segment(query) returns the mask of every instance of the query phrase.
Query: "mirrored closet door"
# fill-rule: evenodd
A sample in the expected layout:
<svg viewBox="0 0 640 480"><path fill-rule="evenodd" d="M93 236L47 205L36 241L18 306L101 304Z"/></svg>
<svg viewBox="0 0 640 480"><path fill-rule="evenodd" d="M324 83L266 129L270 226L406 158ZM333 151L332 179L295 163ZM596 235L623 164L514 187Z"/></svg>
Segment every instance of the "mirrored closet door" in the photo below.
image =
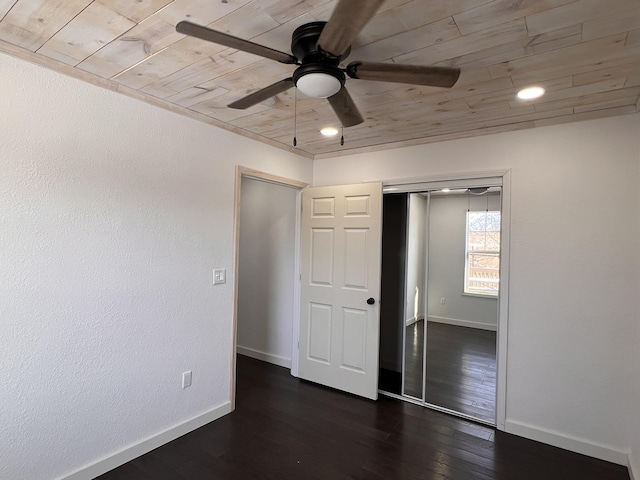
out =
<svg viewBox="0 0 640 480"><path fill-rule="evenodd" d="M401 286L402 300L381 316L381 334L386 330L397 341L387 341L386 349L381 342L381 389L415 402L490 424L495 424L496 394L496 340L497 336L501 226L501 194L499 186L443 189L394 195L395 209L389 212L394 214L394 234L384 229L383 240L394 253L383 254L383 304L392 298L391 285ZM403 349L394 356L392 346L400 342ZM405 223L398 221L398 216L404 216ZM404 264L396 259L401 254ZM397 233L404 226L404 234ZM385 283L389 291L384 295Z"/></svg>

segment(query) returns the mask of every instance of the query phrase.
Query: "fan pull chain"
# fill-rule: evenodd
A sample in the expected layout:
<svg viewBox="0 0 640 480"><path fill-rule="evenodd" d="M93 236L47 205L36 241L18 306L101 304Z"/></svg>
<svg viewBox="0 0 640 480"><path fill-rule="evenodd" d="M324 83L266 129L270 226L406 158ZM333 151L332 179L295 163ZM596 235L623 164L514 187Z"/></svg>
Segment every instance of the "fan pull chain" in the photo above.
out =
<svg viewBox="0 0 640 480"><path fill-rule="evenodd" d="M344 127L345 126L341 125L341 136L340 145L343 146L344 144Z"/></svg>
<svg viewBox="0 0 640 480"><path fill-rule="evenodd" d="M293 146L296 147L297 145L297 89L298 88L294 89L294 131Z"/></svg>

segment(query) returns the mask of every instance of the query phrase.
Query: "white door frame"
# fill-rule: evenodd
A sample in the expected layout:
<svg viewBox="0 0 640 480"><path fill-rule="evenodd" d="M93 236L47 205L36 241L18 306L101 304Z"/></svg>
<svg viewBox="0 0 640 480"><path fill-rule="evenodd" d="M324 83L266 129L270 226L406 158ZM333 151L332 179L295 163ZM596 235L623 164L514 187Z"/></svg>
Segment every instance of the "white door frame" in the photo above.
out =
<svg viewBox="0 0 640 480"><path fill-rule="evenodd" d="M496 395L496 429L505 431L506 416L507 364L509 301L509 271L510 251L511 197L510 170L494 171L442 176L413 178L383 181L383 193L391 191L399 193L406 192L418 192L448 187L455 188L457 181L465 187L474 186L488 186L493 182L499 182L502 189L501 194L501 246L500 269L500 290L498 310L498 331L496 359L497 364Z"/></svg>
<svg viewBox="0 0 640 480"><path fill-rule="evenodd" d="M230 369L231 409L235 411L236 389L236 365L237 341L238 284L239 251L241 207L241 188L242 178L250 178L297 189L298 193L296 199L296 214L294 265L294 295L292 337L293 341L292 350L292 365L291 369L292 375L297 376L298 368L298 347L297 343L299 326L300 274L300 231L301 191L310 185L307 183L236 165L235 177L234 228L233 267L233 294L232 317L232 343Z"/></svg>

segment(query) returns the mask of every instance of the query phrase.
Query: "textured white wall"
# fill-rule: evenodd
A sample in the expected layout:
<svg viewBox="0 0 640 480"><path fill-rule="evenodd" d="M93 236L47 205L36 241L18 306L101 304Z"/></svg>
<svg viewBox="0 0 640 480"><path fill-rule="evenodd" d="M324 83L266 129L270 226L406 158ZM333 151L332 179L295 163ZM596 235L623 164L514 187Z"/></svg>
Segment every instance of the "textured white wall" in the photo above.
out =
<svg viewBox="0 0 640 480"><path fill-rule="evenodd" d="M229 401L232 318L232 266L235 163L307 182L312 178L310 161L0 54L0 342L0 478L38 480L58 477ZM227 284L212 286L212 268L227 267ZM181 389L181 371L193 370L193 387Z"/></svg>
<svg viewBox="0 0 640 480"><path fill-rule="evenodd" d="M640 480L640 296L636 295L635 341L633 349L633 374L632 376L635 389L632 399L632 409L631 413L632 417L629 423L631 430L631 468L634 474L633 479ZM636 192L637 199L636 200L638 211L640 211L640 127L636 130L637 140L637 153L638 161L637 180L638 186ZM636 217L636 230L634 238L640 238L640 218ZM640 265L640 249L636 249L636 263ZM640 286L640 267L637 270L637 285Z"/></svg>
<svg viewBox="0 0 640 480"><path fill-rule="evenodd" d="M632 393L632 353L638 292L637 269L638 167L639 114L420 146L314 161L314 185L435 176L511 168L512 191L511 252L507 389L507 419L600 445L621 452L628 451Z"/></svg>
<svg viewBox="0 0 640 480"><path fill-rule="evenodd" d="M294 292L295 245L296 207L297 189L248 178L242 178L241 206L237 332L237 345L251 351L260 358L284 365L291 364Z"/></svg>
<svg viewBox="0 0 640 480"><path fill-rule="evenodd" d="M485 210L489 199L489 210L500 210L500 195L475 196L457 195L438 196L432 194L430 207L429 248L429 281L428 298L429 318L438 321L456 321L463 325L476 323L483 327L488 328L497 326L498 304L496 297L479 297L463 295L466 239L466 210ZM444 297L446 303L442 306L439 300Z"/></svg>

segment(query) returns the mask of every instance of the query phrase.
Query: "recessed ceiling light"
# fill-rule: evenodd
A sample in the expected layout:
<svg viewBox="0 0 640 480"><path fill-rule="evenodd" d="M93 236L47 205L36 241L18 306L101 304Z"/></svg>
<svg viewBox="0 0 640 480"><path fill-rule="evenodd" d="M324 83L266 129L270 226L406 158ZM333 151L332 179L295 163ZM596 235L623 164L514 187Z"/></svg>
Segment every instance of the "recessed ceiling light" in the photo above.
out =
<svg viewBox="0 0 640 480"><path fill-rule="evenodd" d="M448 188L445 188L441 189L441 192L446 192L444 193L450 192L450 189Z"/></svg>
<svg viewBox="0 0 640 480"><path fill-rule="evenodd" d="M272 96L260 102L258 102L262 105L268 106L272 106L276 103L276 99L275 96Z"/></svg>
<svg viewBox="0 0 640 480"><path fill-rule="evenodd" d="M337 135L339 132L337 128L333 127L325 127L320 130L320 131L323 136L328 136L328 137Z"/></svg>
<svg viewBox="0 0 640 480"><path fill-rule="evenodd" d="M537 86L529 87L520 90L517 94L518 98L526 100L533 99L541 97L545 93L545 89L541 87Z"/></svg>

